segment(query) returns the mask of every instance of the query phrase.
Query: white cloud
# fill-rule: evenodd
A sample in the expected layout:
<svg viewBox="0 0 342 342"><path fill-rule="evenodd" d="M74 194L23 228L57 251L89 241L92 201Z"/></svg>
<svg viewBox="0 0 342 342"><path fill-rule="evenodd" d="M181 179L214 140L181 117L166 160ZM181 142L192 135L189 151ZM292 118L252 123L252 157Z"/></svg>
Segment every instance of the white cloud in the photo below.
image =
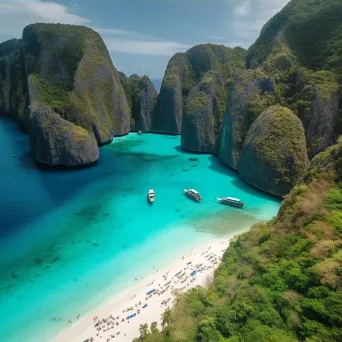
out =
<svg viewBox="0 0 342 342"><path fill-rule="evenodd" d="M0 41L12 38L17 38L21 37L22 31L25 26L29 24L38 22L53 23L59 23L81 25L86 25L91 27L101 35L105 41L110 52L137 54L160 56L172 56L174 53L187 50L189 46L181 43L170 41L164 41L155 37L132 31L114 28L106 28L96 27L92 25L89 19L72 13L78 6L71 2L73 8L65 6L55 2L47 2L39 0L0 0Z"/></svg>
<svg viewBox="0 0 342 342"><path fill-rule="evenodd" d="M249 42L243 41L234 41L230 42L225 42L220 44L224 44L222 45L233 48L235 47L239 47L248 48L250 44Z"/></svg>
<svg viewBox="0 0 342 342"><path fill-rule="evenodd" d="M109 51L112 52L124 53L135 54L148 55L171 56L177 52L185 51L190 48L190 46L182 43L170 41L158 41L136 40L120 38L108 38L104 37L105 42Z"/></svg>
<svg viewBox="0 0 342 342"><path fill-rule="evenodd" d="M234 36L237 37L245 42L245 45L250 45L258 36L263 26L271 18L285 6L290 0L248 0L241 5L240 3L236 3L234 10L235 16L232 21L228 22L227 31L234 31Z"/></svg>
<svg viewBox="0 0 342 342"><path fill-rule="evenodd" d="M45 2L38 0L0 0L0 20L1 24L0 29L0 35L1 39L17 38L20 37L23 29L26 25L37 22L74 24L79 25L89 24L91 20L71 13L70 8L54 2Z"/></svg>
<svg viewBox="0 0 342 342"><path fill-rule="evenodd" d="M241 4L237 4L234 8L234 13L239 16L244 16L248 14L249 14L251 7L251 0L246 0Z"/></svg>
<svg viewBox="0 0 342 342"><path fill-rule="evenodd" d="M94 27L93 29L100 34L107 35L113 35L126 36L130 36L132 33L132 31L122 30L121 29L107 28Z"/></svg>

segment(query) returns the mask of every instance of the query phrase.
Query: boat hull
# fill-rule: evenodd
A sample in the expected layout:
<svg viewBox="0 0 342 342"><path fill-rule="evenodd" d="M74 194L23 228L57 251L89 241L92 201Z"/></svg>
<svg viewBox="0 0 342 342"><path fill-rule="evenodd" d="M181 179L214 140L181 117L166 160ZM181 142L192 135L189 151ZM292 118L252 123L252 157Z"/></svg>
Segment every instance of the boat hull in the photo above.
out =
<svg viewBox="0 0 342 342"><path fill-rule="evenodd" d="M242 202L237 203L231 202L225 200L219 199L217 197L217 199L220 203L224 205L229 206L236 208L241 209L245 206L244 205Z"/></svg>
<svg viewBox="0 0 342 342"><path fill-rule="evenodd" d="M201 197L196 197L191 193L185 190L184 191L184 192L186 196L194 201L199 203L202 199Z"/></svg>

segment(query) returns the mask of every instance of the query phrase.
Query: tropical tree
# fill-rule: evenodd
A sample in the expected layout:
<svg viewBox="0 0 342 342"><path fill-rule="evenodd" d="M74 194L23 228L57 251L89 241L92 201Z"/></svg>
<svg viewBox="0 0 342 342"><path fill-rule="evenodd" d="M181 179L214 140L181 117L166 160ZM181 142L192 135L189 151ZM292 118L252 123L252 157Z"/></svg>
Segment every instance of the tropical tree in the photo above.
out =
<svg viewBox="0 0 342 342"><path fill-rule="evenodd" d="M164 330L164 326L165 327L170 324L171 320L171 311L168 307L161 316L161 325Z"/></svg>
<svg viewBox="0 0 342 342"><path fill-rule="evenodd" d="M140 335L140 339L143 339L147 337L145 336L147 336L149 332L148 325L146 324L141 324L139 329Z"/></svg>
<svg viewBox="0 0 342 342"><path fill-rule="evenodd" d="M151 334L154 334L159 332L159 331L157 327L157 322L153 321L155 322L152 322L150 328Z"/></svg>

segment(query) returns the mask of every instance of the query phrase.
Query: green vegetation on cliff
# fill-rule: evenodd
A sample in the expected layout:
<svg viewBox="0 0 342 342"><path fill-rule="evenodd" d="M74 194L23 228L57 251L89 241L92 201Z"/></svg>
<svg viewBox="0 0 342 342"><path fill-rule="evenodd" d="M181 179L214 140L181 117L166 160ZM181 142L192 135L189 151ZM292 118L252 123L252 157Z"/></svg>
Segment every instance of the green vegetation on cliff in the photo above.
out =
<svg viewBox="0 0 342 342"><path fill-rule="evenodd" d="M185 53L178 53L171 58L166 70L157 104L153 122L154 129L158 131L168 131L167 127L169 123L174 122L171 133L181 134L183 112L183 108L192 89L201 83L211 83L215 89L215 95L219 102L219 110L215 113L220 117L214 119L218 124L222 123L224 114L226 100L230 89L234 72L245 69L245 59L247 54L246 50L238 47L233 49L221 45L207 44L202 44L193 47ZM221 77L218 83L216 77L212 77L214 72ZM214 129L219 132L220 126Z"/></svg>
<svg viewBox="0 0 342 342"><path fill-rule="evenodd" d="M253 342L257 341L280 342L304 341L309 342L333 342L342 340L342 276L341 272L342 264L342 138L339 143L314 158L308 176L287 195L276 218L268 223L254 226L251 231L240 236L232 243L225 253L221 264L215 274L214 280L208 290L199 287L189 291L180 297L169 318L170 323L161 334L155 331L138 340L158 342L202 341Z"/></svg>
<svg viewBox="0 0 342 342"><path fill-rule="evenodd" d="M89 28L81 26L54 24L34 24L26 27L23 32L25 63L27 72L36 91L30 93L30 101L39 103L50 107L63 118L76 124L95 134L97 141L101 144L111 140L114 134L118 135L127 133L129 129L129 111L126 99L117 72L112 64L107 48L99 34Z"/></svg>
<svg viewBox="0 0 342 342"><path fill-rule="evenodd" d="M21 40L13 39L0 44L0 110L1 114L5 114L20 122L23 127L25 126L25 116L27 101L27 84L25 67Z"/></svg>
<svg viewBox="0 0 342 342"><path fill-rule="evenodd" d="M249 130L245 140L238 165L238 173L244 180L260 189L277 196L282 196L288 193L294 185L298 183L306 173L308 165L308 160L303 126L299 118L295 116L293 112L287 108L276 105L269 108L260 115L254 122Z"/></svg>
<svg viewBox="0 0 342 342"><path fill-rule="evenodd" d="M342 75L342 2L338 0L292 0L287 5L264 26L258 39L250 48L248 52L248 66L261 69L267 74L272 76L276 82L278 102L283 106L291 108L302 120L305 129L309 157L311 158L329 146L336 142L337 137L342 133L340 103L342 96L341 86L339 85Z"/></svg>
<svg viewBox="0 0 342 342"><path fill-rule="evenodd" d="M291 2L280 12L276 15L266 24L262 30L259 38L249 50L249 61L252 66L264 62L269 56L271 50L271 55L274 56L282 52L286 53L286 58L291 58L308 68L314 70L330 70L342 75L342 2L339 0L299 0Z"/></svg>
<svg viewBox="0 0 342 342"><path fill-rule="evenodd" d="M22 40L14 39L0 44L0 109L1 113L12 117L23 125L29 133L34 156L37 161L52 165L81 165L93 162L98 156L97 148L94 144L95 139L99 145L111 141L114 135L122 135L128 133L130 127L128 106L124 91L121 85L118 73L113 65L105 44L99 34L89 28L81 26L58 24L33 24L24 28ZM47 141L49 136L54 136L49 141L49 145L45 150L36 144L42 142L34 136L39 134L43 141ZM63 140L58 139L60 131L68 138ZM58 122L58 129L54 132L52 122ZM34 126L39 121L39 128L46 131L37 131L38 125ZM92 155L87 155L87 147ZM87 137L81 144L82 137Z"/></svg>
<svg viewBox="0 0 342 342"><path fill-rule="evenodd" d="M246 70L237 74L234 78L226 108L224 121L221 132L221 138L219 148L219 156L222 162L232 168L237 169L239 159L243 144L249 129L252 124L263 111L270 106L276 104L277 100L275 83L273 78L268 76L259 69L254 70Z"/></svg>
<svg viewBox="0 0 342 342"><path fill-rule="evenodd" d="M153 84L147 75L141 77L135 74L131 75L128 79L122 72L119 72L120 81L124 89L130 111L130 125L132 130L151 131L151 125L152 115L157 99L157 93Z"/></svg>

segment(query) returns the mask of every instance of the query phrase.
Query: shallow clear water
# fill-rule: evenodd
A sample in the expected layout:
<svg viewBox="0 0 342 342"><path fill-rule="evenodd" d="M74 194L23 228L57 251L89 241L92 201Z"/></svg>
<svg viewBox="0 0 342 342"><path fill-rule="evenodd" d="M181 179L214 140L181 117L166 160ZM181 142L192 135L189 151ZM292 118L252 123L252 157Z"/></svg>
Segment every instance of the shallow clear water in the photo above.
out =
<svg viewBox="0 0 342 342"><path fill-rule="evenodd" d="M64 171L39 170L32 161L29 152L28 138L17 130L13 123L0 119L0 275L0 339L8 342L27 341L46 341L67 325L68 320L91 309L110 294L134 283L134 278L149 274L155 268L161 267L190 248L215 236L221 236L245 230L257 221L270 219L279 209L279 201L246 185L234 173L223 166L213 156L184 153L179 149L180 137L147 134L140 136L135 134L115 139L113 143L101 148L101 158L97 166L82 170ZM246 202L246 209L238 210L220 205L215 201L214 196L235 196ZM199 190L203 198L202 203L195 203L184 196L183 189L192 187ZM156 201L152 207L147 204L146 195L150 187L156 191ZM50 321L53 316L60 317L61 321ZM93 246L94 239L99 243L97 247Z"/></svg>

